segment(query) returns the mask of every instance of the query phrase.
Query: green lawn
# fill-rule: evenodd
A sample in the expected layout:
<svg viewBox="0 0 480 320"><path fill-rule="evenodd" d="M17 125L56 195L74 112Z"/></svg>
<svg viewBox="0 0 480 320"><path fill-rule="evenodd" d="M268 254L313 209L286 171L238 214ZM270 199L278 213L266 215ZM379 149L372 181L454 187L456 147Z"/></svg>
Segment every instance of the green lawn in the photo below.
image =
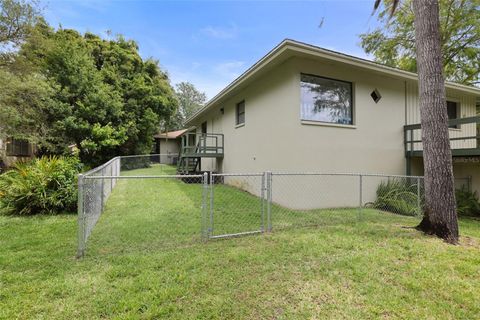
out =
<svg viewBox="0 0 480 320"><path fill-rule="evenodd" d="M397 216L364 209L359 223L356 210L317 211L305 212L306 216L274 206L271 211L283 213L275 222L282 226L316 223L311 227L289 228L269 234L200 243L200 185L183 183L177 180L124 180L119 182L89 240L86 258L76 261L76 215L46 216L22 218L0 216L0 319L93 319L97 318L184 319L251 319L346 318L350 319L405 318L474 319L480 314L480 220L460 220L462 238L460 246L449 246L436 238L425 236L411 228L419 221L415 218ZM222 215L230 214L239 230L258 228L261 222L258 199L229 187L217 186L215 204L223 209L217 213L215 228L219 233L232 227ZM129 174L159 172L154 169L132 170Z"/></svg>

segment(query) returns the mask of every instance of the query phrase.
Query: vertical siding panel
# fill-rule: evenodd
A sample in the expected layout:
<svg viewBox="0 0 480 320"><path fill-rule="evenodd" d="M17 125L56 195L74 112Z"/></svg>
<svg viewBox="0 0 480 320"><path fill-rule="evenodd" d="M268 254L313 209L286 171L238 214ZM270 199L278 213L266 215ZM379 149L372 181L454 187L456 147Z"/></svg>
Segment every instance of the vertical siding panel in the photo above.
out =
<svg viewBox="0 0 480 320"><path fill-rule="evenodd" d="M420 116L419 97L417 83L409 81L407 84L407 124L415 124L420 123ZM460 103L460 118L476 116L475 96L467 95L451 89L447 89L447 98L454 99ZM460 126L460 130L450 129L449 134L451 138L472 136L476 135L476 124L465 124ZM460 140L451 142L451 147L456 149L461 148L476 148L476 140L472 139L467 140ZM414 140L421 140L421 133L419 129L414 132ZM418 151L422 149L421 143L417 143L414 148Z"/></svg>

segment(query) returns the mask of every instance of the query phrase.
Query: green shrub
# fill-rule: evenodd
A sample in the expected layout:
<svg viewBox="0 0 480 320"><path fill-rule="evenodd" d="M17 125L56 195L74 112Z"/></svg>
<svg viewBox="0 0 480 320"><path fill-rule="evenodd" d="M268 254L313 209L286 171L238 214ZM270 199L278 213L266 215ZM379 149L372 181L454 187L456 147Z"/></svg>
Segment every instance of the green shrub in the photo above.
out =
<svg viewBox="0 0 480 320"><path fill-rule="evenodd" d="M66 211L72 211L76 209L77 195L77 175L81 169L81 165L78 159L71 157L43 157L26 162L20 162L14 165L12 169L0 175L0 212L4 214L26 215L43 214L55 214Z"/></svg>
<svg viewBox="0 0 480 320"><path fill-rule="evenodd" d="M417 197L418 189L417 184L413 183L411 184L406 180L392 179L394 180L382 181L377 188L376 193L376 200L372 203L368 204L372 207L381 210L403 215L414 216L420 214L420 209L418 206L418 195Z"/></svg>
<svg viewBox="0 0 480 320"><path fill-rule="evenodd" d="M478 194L475 192L469 191L466 186L462 186L462 188L456 190L456 194L457 210L458 215L471 216L480 216L480 204Z"/></svg>

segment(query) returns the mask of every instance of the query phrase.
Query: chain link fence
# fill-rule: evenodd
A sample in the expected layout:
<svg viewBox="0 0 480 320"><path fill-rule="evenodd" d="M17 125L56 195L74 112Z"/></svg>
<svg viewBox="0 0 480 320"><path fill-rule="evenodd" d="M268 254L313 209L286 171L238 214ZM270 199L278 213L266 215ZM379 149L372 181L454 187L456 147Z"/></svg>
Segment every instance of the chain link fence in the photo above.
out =
<svg viewBox="0 0 480 320"><path fill-rule="evenodd" d="M87 242L94 228L96 237L104 240L103 250L108 252L108 237L121 237L138 243L124 243L125 247L131 246L138 249L142 244L159 247L185 245L194 242L268 232L290 228L353 223L379 218L379 214L394 214L420 217L423 212L424 194L423 177L390 175L325 173L290 173L270 172L239 174L202 173L195 175L176 175L176 168L167 154L138 156L116 157L103 165L79 176L79 189L78 220L79 229L78 256L82 257L85 253ZM104 212L104 217L97 223Z"/></svg>

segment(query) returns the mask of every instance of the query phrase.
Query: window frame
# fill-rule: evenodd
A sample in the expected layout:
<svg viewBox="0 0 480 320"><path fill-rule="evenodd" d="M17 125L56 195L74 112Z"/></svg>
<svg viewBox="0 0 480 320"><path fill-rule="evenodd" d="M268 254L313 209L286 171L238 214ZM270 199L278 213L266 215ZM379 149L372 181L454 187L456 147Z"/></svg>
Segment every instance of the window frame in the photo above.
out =
<svg viewBox="0 0 480 320"><path fill-rule="evenodd" d="M30 147L30 143L26 140L10 138L6 138L6 156L13 157L29 157L31 156Z"/></svg>
<svg viewBox="0 0 480 320"><path fill-rule="evenodd" d="M455 118L452 119L448 118L448 120L450 120L457 119L461 117L461 105L460 101L456 99L452 99L447 97L446 101L447 107L447 118L448 116L448 103L455 103L456 107L456 114ZM449 125L448 128L450 129L454 129L461 130L460 125Z"/></svg>
<svg viewBox="0 0 480 320"><path fill-rule="evenodd" d="M319 75L315 74L300 72L300 79L299 83L300 93L300 119L301 123L308 124L315 124L328 126L343 127L349 127L356 128L356 117L355 110L356 112L354 97L355 97L354 93L355 89L355 83L352 81L343 80ZM302 81L302 76L308 76L328 80L342 83L350 85L350 100L351 108L350 106L351 119L350 123L342 123L326 121L315 120L307 119L303 118L302 113L302 89L301 85Z"/></svg>
<svg viewBox="0 0 480 320"><path fill-rule="evenodd" d="M235 112L235 126L237 126L237 127L245 125L245 121L246 117L245 116L246 112L245 107L246 107L245 100L241 100L240 102L236 103ZM243 111L241 114L239 111L241 105L243 105ZM243 115L243 120L241 123L240 120L240 115Z"/></svg>

